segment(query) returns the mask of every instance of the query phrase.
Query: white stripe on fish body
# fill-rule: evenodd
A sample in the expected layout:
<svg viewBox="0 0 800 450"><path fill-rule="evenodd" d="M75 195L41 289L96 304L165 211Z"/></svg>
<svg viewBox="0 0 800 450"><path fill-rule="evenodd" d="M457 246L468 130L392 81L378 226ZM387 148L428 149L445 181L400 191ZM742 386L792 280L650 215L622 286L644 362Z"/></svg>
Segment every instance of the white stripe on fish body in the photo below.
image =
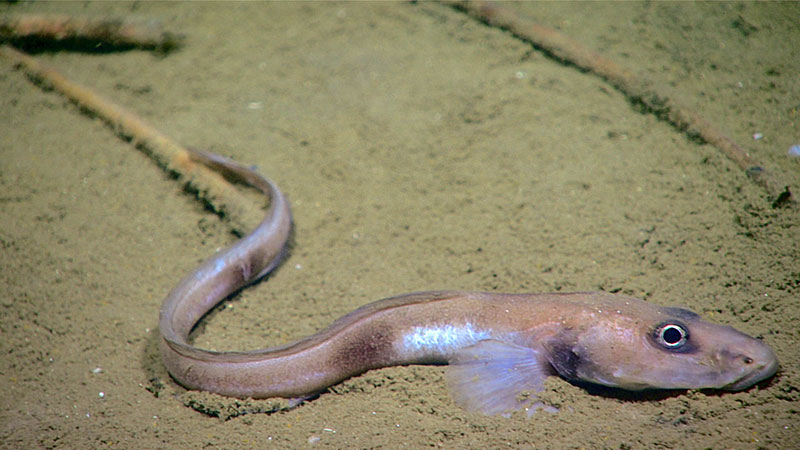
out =
<svg viewBox="0 0 800 450"><path fill-rule="evenodd" d="M489 331L475 328L470 322L463 325L453 325L449 324L413 327L409 332L404 334L399 349L401 353L415 355L419 357L438 357L451 355L459 349L473 345L482 340L492 339L493 335Z"/></svg>

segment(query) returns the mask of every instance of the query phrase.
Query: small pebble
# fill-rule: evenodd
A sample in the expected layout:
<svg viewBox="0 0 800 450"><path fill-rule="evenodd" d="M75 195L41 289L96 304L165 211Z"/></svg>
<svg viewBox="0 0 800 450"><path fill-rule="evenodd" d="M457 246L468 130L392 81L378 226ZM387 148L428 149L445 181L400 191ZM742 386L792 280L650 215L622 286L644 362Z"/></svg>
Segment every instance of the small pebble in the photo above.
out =
<svg viewBox="0 0 800 450"><path fill-rule="evenodd" d="M800 157L800 144L795 144L791 146L790 146L788 151L788 155L791 157L796 158Z"/></svg>

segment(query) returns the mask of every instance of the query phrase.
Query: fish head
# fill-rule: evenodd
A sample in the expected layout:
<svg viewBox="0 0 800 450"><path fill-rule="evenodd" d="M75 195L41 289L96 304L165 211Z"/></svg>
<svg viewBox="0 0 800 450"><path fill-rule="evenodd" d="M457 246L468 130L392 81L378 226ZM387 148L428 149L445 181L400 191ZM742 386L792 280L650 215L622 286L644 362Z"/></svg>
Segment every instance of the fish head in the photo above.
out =
<svg viewBox="0 0 800 450"><path fill-rule="evenodd" d="M605 302L602 306L592 305L592 319L587 326L575 326L551 342L551 363L564 378L632 390L651 389L709 389L742 390L774 375L778 368L778 360L773 350L765 343L731 327L708 322L687 309L662 307L635 299L625 298L626 308Z"/></svg>

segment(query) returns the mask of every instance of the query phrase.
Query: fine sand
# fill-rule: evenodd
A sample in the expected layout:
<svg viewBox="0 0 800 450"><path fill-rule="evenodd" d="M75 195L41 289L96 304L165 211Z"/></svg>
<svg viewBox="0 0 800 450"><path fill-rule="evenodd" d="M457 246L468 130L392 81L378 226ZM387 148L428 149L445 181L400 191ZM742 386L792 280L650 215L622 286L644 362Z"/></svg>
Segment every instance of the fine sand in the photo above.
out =
<svg viewBox="0 0 800 450"><path fill-rule="evenodd" d="M34 56L143 117L179 142L230 156L275 180L292 202L296 228L290 258L266 281L248 289L206 318L193 336L197 346L220 350L253 350L302 338L367 302L405 292L440 289L528 292L600 290L630 294L658 304L681 306L765 340L775 349L782 366L776 378L741 393L702 391L640 394L588 389L552 377L543 396L561 412L491 418L458 409L447 393L442 367L412 366L376 370L334 386L318 398L293 410L267 413L276 402L231 399L182 389L167 375L157 352L157 317L162 299L185 273L235 238L230 227L134 146L54 92L41 90L5 60L0 66L0 393L0 447L7 448L694 448L800 448L800 262L800 215L797 208L773 208L767 194L721 153L640 110L600 78L549 58L534 47L445 5L421 3L311 3L23 2L0 5L0 14L55 13L159 19L168 30L185 35L185 46L165 56L144 50L88 53L61 49ZM616 61L708 119L799 192L800 159L787 156L790 145L800 143L800 6L796 3L565 3L509 5ZM254 224L265 201L253 194Z"/></svg>

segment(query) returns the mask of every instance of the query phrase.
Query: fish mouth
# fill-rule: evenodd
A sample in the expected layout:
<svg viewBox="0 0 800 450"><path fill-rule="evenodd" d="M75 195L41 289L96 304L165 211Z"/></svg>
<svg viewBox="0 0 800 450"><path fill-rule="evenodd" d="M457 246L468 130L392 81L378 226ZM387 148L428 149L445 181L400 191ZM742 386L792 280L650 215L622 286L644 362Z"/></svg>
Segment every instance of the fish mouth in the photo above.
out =
<svg viewBox="0 0 800 450"><path fill-rule="evenodd" d="M771 377L778 371L779 363L773 352L772 358L767 359L760 369L749 372L742 377L723 387L723 389L733 391L746 389L761 381Z"/></svg>

